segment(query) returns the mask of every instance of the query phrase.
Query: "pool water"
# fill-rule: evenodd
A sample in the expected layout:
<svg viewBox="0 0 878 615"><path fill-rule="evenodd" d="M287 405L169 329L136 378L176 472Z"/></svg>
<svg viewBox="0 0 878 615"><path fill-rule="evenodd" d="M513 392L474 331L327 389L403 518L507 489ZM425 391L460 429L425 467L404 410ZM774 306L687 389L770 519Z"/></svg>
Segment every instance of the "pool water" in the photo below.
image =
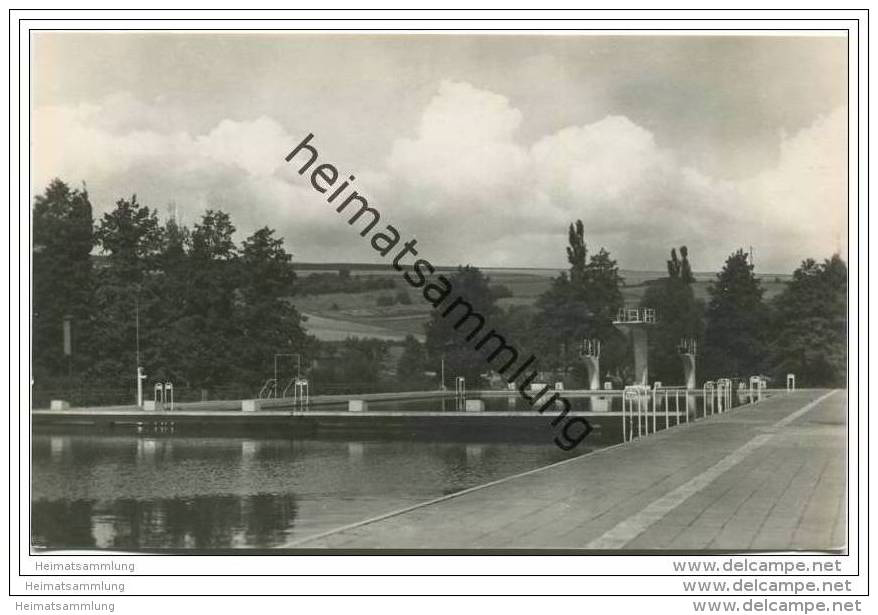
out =
<svg viewBox="0 0 878 615"><path fill-rule="evenodd" d="M84 433L73 428L52 427L32 435L32 500L31 533L35 549L170 549L281 548L314 534L595 450L586 443L567 454L550 442L487 442L454 440L387 438L350 439L210 436L174 434L143 434L123 432Z"/></svg>

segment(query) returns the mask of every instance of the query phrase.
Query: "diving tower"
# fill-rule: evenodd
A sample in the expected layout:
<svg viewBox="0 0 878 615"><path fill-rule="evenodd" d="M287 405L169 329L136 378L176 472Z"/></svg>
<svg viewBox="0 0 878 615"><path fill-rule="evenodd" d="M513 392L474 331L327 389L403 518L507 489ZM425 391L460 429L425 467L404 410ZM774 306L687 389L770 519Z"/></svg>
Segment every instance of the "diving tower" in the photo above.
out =
<svg viewBox="0 0 878 615"><path fill-rule="evenodd" d="M612 324L626 335L630 335L633 344L634 360L634 384L648 385L648 329L656 323L656 316L654 308L636 307L626 307L619 310L617 317Z"/></svg>
<svg viewBox="0 0 878 615"><path fill-rule="evenodd" d="M695 338L682 338L677 349L683 363L684 379L686 388L692 390L696 389L696 366L697 344Z"/></svg>
<svg viewBox="0 0 878 615"><path fill-rule="evenodd" d="M601 343L599 339L585 338L581 344L579 354L580 358L584 361L588 374L588 388L591 390L597 390L601 389L600 378L600 369L599 365L600 357Z"/></svg>

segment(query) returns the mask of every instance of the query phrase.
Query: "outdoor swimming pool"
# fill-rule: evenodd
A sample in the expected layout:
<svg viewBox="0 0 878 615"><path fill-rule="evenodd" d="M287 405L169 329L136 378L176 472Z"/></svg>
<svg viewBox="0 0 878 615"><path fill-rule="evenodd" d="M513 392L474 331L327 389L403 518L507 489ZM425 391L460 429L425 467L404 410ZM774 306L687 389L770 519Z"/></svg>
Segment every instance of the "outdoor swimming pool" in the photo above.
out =
<svg viewBox="0 0 878 615"><path fill-rule="evenodd" d="M391 437L362 439L314 438L203 436L164 433L94 432L54 426L34 433L32 444L33 463L31 533L35 548L60 549L97 549L282 548L301 538L588 452L601 445L589 441L568 454L542 438L531 442L495 442Z"/></svg>

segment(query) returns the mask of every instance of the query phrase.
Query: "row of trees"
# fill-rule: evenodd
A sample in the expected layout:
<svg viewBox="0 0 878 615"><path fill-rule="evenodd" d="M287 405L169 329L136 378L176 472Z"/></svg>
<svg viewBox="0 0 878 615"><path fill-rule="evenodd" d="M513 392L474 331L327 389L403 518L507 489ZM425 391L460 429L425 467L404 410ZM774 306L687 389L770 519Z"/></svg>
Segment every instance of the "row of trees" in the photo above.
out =
<svg viewBox="0 0 878 615"><path fill-rule="evenodd" d="M70 381L88 380L97 389L131 388L134 365L151 366L150 380L170 380L186 389L248 389L272 373L273 352L313 353L315 341L303 331L302 318L288 298L296 278L282 240L269 228L259 229L237 246L233 239L235 228L226 212L208 210L191 230L178 224L173 218L161 225L155 211L138 203L136 197L121 200L94 225L87 191L72 189L56 179L34 203L34 280L33 295L34 371L37 384L47 388L68 386ZM70 324L73 350L68 357L59 352L65 318ZM107 256L96 267L92 252L96 247Z"/></svg>
<svg viewBox="0 0 878 615"><path fill-rule="evenodd" d="M161 224L155 211L131 199L122 199L95 224L87 192L55 180L34 202L33 307L33 364L37 388L58 389L88 380L94 389L131 390L134 365L150 366L150 381L170 380L181 388L250 396L273 370L274 353L298 353L323 392L365 391L437 386L436 374L444 362L447 378L462 374L473 384L487 371L484 357L473 351L448 319L434 312L426 328L426 343L406 339L395 376L383 369L389 346L374 339L322 345L303 331L303 319L294 306L294 294L323 290L297 279L283 241L269 228L259 229L237 246L232 222L225 212L208 210L190 230L172 218ZM708 303L696 299L688 250L671 250L667 277L649 283L640 303L655 308L660 320L650 333L651 377L670 384L681 379L676 346L684 336L700 341L699 372L704 378L795 372L803 384L842 384L846 371L846 265L837 255L822 263L806 260L778 298L765 302L763 288L743 250L732 254L710 287ZM502 308L497 301L510 293L472 266L462 267L450 278L455 290L522 351L537 355L540 369L578 385L586 382L578 347L584 338L601 339L603 375L620 385L632 380L629 341L610 324L624 300L618 264L604 248L589 254L581 220L569 226L567 253L568 266L533 305ZM72 353L61 353L64 321L70 322ZM320 281L325 286L338 287L338 281Z"/></svg>
<svg viewBox="0 0 878 615"><path fill-rule="evenodd" d="M794 372L802 385L844 386L846 373L847 266L837 254L820 264L810 259L803 262L782 292L770 301L765 301L763 288L746 253L741 249L730 255L708 290L708 302L697 299L693 287L696 282L686 246L671 250L666 277L649 282L639 305L655 309L659 320L650 331L650 378L669 384L683 381L678 347L683 338L696 340L699 350L698 369L702 380L763 374L782 381L785 373ZM577 387L587 383L583 362L579 358L579 346L584 338L600 339L602 376L620 386L633 380L630 342L611 323L624 301L622 290L624 283L615 259L603 248L589 255L585 241L584 225L579 220L569 227L567 254L569 268L555 279L533 308L519 307L502 310L491 292L490 279L474 267L461 268L451 279L454 289L520 347L525 347L539 358L539 368ZM424 367L436 367L443 359L448 373L465 376L474 383L486 369L485 358L465 345L458 332L440 314L433 314L424 349L411 339L400 362L399 375L417 384Z"/></svg>

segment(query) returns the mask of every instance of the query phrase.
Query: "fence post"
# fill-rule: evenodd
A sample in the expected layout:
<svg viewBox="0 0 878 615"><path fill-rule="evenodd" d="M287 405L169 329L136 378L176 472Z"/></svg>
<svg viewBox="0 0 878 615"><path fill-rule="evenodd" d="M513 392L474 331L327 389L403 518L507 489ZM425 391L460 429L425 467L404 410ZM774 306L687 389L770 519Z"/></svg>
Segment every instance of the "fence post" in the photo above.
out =
<svg viewBox="0 0 878 615"><path fill-rule="evenodd" d="M172 382L166 382L164 386L166 394L168 395L169 401L170 410L173 411L174 409L174 390Z"/></svg>

